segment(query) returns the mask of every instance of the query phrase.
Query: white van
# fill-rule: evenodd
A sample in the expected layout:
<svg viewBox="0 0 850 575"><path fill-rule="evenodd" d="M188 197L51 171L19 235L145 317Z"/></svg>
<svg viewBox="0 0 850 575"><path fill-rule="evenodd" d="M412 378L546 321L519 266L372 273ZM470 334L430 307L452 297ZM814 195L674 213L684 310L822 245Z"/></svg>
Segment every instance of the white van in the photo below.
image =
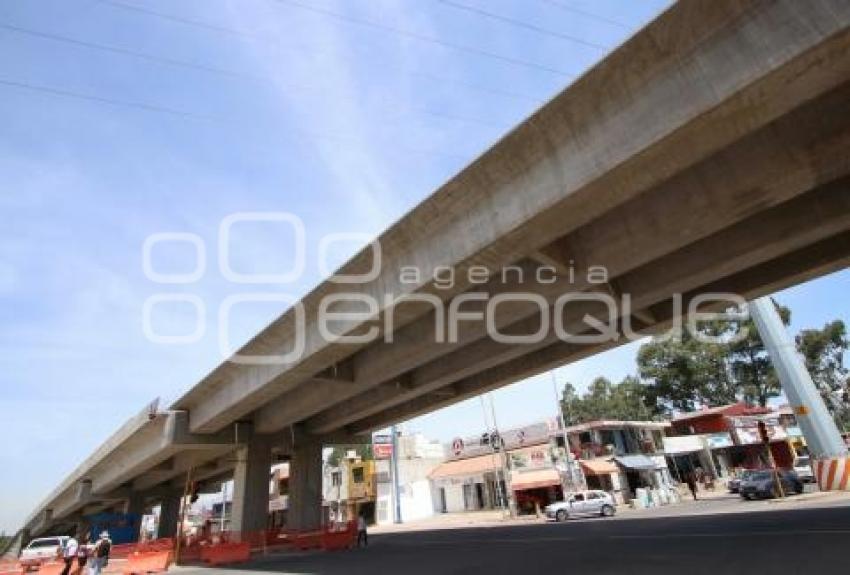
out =
<svg viewBox="0 0 850 575"><path fill-rule="evenodd" d="M64 536L54 536L33 539L22 551L19 560L22 567L26 568L37 567L44 562L56 558L67 542L70 537Z"/></svg>

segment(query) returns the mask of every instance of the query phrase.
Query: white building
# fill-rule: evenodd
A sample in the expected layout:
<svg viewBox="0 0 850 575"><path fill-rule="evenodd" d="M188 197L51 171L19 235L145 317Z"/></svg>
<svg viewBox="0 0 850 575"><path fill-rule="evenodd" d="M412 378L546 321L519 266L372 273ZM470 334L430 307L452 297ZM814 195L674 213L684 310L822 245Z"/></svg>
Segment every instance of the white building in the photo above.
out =
<svg viewBox="0 0 850 575"><path fill-rule="evenodd" d="M442 463L445 457L443 446L438 442L428 441L421 433L398 437L398 449L399 497L402 521L410 521L429 517L440 511L434 489L429 479L431 471ZM378 459L376 463L377 497L376 518L377 524L385 524L394 522L395 503L393 497L392 468L391 459Z"/></svg>

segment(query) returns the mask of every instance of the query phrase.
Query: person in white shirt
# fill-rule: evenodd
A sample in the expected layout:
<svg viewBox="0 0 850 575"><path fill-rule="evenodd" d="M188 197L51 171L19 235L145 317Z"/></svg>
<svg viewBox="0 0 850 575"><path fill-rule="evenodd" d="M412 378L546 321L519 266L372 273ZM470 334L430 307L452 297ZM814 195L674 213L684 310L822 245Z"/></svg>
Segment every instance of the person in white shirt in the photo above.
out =
<svg viewBox="0 0 850 575"><path fill-rule="evenodd" d="M357 539L357 543L358 549L361 545L361 541L363 542L363 546L367 548L368 544L367 526L365 518L362 514L358 516L357 523L357 528L358 534Z"/></svg>
<svg viewBox="0 0 850 575"><path fill-rule="evenodd" d="M70 537L66 542L62 551L62 555L64 563L64 567L60 575L69 575L72 566L77 557L79 544L77 540L73 537Z"/></svg>

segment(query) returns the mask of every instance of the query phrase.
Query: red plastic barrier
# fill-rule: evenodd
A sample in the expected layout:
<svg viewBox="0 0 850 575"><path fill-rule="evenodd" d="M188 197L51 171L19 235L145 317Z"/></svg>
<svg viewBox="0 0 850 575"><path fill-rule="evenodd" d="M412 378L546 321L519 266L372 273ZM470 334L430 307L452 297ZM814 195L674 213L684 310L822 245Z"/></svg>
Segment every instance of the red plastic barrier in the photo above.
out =
<svg viewBox="0 0 850 575"><path fill-rule="evenodd" d="M3 560L5 561L0 561L0 575L19 575L25 572L27 570L17 561L7 561Z"/></svg>
<svg viewBox="0 0 850 575"><path fill-rule="evenodd" d="M237 563L243 563L250 560L251 552L251 546L249 542L243 542L239 543L223 543L216 545L206 546L201 549L201 560L211 565L217 565Z"/></svg>
<svg viewBox="0 0 850 575"><path fill-rule="evenodd" d="M138 543L127 543L125 544L112 545L110 548L110 555L109 555L111 559L122 559L127 558L133 553L137 551Z"/></svg>
<svg viewBox="0 0 850 575"><path fill-rule="evenodd" d="M356 537L356 522L350 522L342 529L330 529L325 531L322 535L322 548L326 550L332 550L351 549L354 545Z"/></svg>
<svg viewBox="0 0 850 575"><path fill-rule="evenodd" d="M60 575L64 569L65 565L64 561L49 561L41 564L38 568L39 575ZM81 571L75 558L69 571L70 575L78 575Z"/></svg>
<svg viewBox="0 0 850 575"><path fill-rule="evenodd" d="M174 542L173 538L161 538L138 543L135 550L140 552L155 551L168 551L174 548Z"/></svg>
<svg viewBox="0 0 850 575"><path fill-rule="evenodd" d="M154 573L163 572L167 570L172 561L171 551L149 551L147 552L136 552L129 555L127 559L127 563L122 567L121 571L124 575Z"/></svg>
<svg viewBox="0 0 850 575"><path fill-rule="evenodd" d="M299 550L317 549L322 547L322 543L323 531L315 531L311 532L302 532L295 535L293 539L294 547Z"/></svg>

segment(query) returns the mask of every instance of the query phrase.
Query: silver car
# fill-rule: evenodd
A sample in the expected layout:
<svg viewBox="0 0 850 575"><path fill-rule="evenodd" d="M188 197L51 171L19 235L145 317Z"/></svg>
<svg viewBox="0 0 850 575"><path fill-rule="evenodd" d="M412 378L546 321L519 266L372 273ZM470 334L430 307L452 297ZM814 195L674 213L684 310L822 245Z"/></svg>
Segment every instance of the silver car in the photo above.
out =
<svg viewBox="0 0 850 575"><path fill-rule="evenodd" d="M566 500L548 505L545 509L546 519L562 522L572 517L580 516L597 515L607 517L613 516L616 512L616 502L610 494L599 490L587 490L567 494Z"/></svg>

